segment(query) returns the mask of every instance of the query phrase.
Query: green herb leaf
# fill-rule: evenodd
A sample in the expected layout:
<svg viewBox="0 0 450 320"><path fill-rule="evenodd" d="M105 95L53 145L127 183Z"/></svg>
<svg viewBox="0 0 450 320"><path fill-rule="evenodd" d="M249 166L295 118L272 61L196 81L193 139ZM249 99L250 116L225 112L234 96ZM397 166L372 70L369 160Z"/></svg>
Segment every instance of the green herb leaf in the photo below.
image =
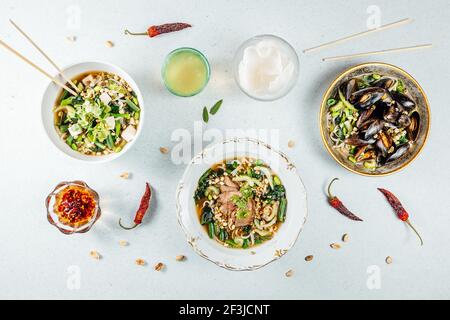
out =
<svg viewBox="0 0 450 320"><path fill-rule="evenodd" d="M210 114L213 115L215 115L219 110L223 102L223 99L222 99L218 101L214 104L214 105L210 110Z"/></svg>
<svg viewBox="0 0 450 320"><path fill-rule="evenodd" d="M400 93L404 93L405 91L405 87L403 81L399 79L398 82L396 91Z"/></svg>
<svg viewBox="0 0 450 320"><path fill-rule="evenodd" d="M327 104L328 106L332 106L336 104L337 103L335 99L331 98L329 100L328 98Z"/></svg>
<svg viewBox="0 0 450 320"><path fill-rule="evenodd" d="M140 109L135 103L128 99L126 99L126 102L130 109L137 112L141 110Z"/></svg>
<svg viewBox="0 0 450 320"><path fill-rule="evenodd" d="M203 115L203 120L206 124L209 120L209 115L206 105L203 109L203 112L202 117Z"/></svg>

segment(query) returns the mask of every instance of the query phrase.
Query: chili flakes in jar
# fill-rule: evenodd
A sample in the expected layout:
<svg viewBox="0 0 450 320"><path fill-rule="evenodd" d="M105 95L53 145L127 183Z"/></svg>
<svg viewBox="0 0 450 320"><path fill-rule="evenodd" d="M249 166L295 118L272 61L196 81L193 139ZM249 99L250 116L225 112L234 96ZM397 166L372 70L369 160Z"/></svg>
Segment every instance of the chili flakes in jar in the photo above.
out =
<svg viewBox="0 0 450 320"><path fill-rule="evenodd" d="M54 206L53 205L54 212L58 217L59 222L65 225L77 228L90 222L96 212L97 204L94 196L90 190L82 186L76 185L69 185L56 194Z"/></svg>

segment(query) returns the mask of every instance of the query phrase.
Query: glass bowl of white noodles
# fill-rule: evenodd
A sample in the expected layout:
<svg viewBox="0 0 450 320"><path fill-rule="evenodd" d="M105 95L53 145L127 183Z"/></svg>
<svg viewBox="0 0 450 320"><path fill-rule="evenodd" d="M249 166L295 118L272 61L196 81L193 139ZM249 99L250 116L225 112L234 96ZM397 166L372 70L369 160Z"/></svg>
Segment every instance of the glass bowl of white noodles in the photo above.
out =
<svg viewBox="0 0 450 320"><path fill-rule="evenodd" d="M247 40L240 46L235 55L233 63L233 69L235 80L239 87L245 94L254 99L264 101L271 101L279 99L287 95L297 82L299 71L299 61L298 56L294 48L286 41L278 36L270 35L258 35Z"/></svg>

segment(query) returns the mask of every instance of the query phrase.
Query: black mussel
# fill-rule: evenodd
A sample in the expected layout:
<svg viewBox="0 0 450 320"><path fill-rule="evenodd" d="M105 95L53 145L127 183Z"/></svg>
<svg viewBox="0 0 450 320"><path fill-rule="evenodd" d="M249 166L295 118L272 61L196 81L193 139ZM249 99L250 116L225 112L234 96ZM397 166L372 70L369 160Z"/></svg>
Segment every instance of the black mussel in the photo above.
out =
<svg viewBox="0 0 450 320"><path fill-rule="evenodd" d="M373 136L383 129L385 121L381 120L378 119L372 122L372 123L367 129L364 134L364 139L367 140L371 139Z"/></svg>
<svg viewBox="0 0 450 320"><path fill-rule="evenodd" d="M393 90L395 87L397 83L397 80L393 78L389 77L386 76L379 79L372 83L373 86L383 88L389 91Z"/></svg>
<svg viewBox="0 0 450 320"><path fill-rule="evenodd" d="M409 125L406 129L407 130L408 138L411 141L415 141L417 138L419 130L420 122L420 118L419 113L415 111L410 116L411 123Z"/></svg>
<svg viewBox="0 0 450 320"><path fill-rule="evenodd" d="M388 150L392 147L393 143L393 142L390 136L383 131L382 130L379 134L379 138L383 144L387 149Z"/></svg>
<svg viewBox="0 0 450 320"><path fill-rule="evenodd" d="M415 103L411 98L404 94L397 92L392 92L392 95L393 99L406 109L410 110L414 108L415 107Z"/></svg>
<svg viewBox="0 0 450 320"><path fill-rule="evenodd" d="M363 161L376 159L377 155L376 151L373 149L369 149L371 150L366 151L360 155L357 159L357 161Z"/></svg>
<svg viewBox="0 0 450 320"><path fill-rule="evenodd" d="M399 103L394 103L386 108L383 115L383 119L388 122L393 123L397 122L397 120L404 109Z"/></svg>
<svg viewBox="0 0 450 320"><path fill-rule="evenodd" d="M347 101L348 100L349 100L351 95L358 89L357 84L357 80L353 78L341 85L341 89L340 89Z"/></svg>
<svg viewBox="0 0 450 320"><path fill-rule="evenodd" d="M356 108L361 109L366 109L368 108L383 98L387 92L385 89L376 87L370 87L355 92L351 95L349 100Z"/></svg>
<svg viewBox="0 0 450 320"><path fill-rule="evenodd" d="M390 129L390 128L392 129L396 129L397 127L397 125L393 123L387 122L385 122L384 125L385 128Z"/></svg>
<svg viewBox="0 0 450 320"><path fill-rule="evenodd" d="M368 127L375 121L376 121L376 118L371 118L361 123L359 128L357 128L361 131L363 131L367 130Z"/></svg>
<svg viewBox="0 0 450 320"><path fill-rule="evenodd" d="M354 156L357 161L361 161L359 160L358 160L366 150L368 147L368 145L366 145L364 146L358 147L358 148Z"/></svg>
<svg viewBox="0 0 450 320"><path fill-rule="evenodd" d="M346 139L345 142L346 144L354 146L366 146L374 143L377 141L374 139L370 139L366 140L361 138L357 135L355 134Z"/></svg>
<svg viewBox="0 0 450 320"><path fill-rule="evenodd" d="M377 156L376 160L378 165L381 166L385 165L386 163L386 157L381 154L383 153L378 153Z"/></svg>
<svg viewBox="0 0 450 320"><path fill-rule="evenodd" d="M370 108L361 112L356 123L356 127L359 128L361 128L366 122L366 121L370 119L372 115L375 108Z"/></svg>
<svg viewBox="0 0 450 320"><path fill-rule="evenodd" d="M376 144L376 146L381 152L384 158L385 157L386 157L390 150L391 150L393 143L391 138L383 131L382 130L379 134Z"/></svg>
<svg viewBox="0 0 450 320"><path fill-rule="evenodd" d="M379 138L376 142L376 146L379 151L380 151L382 156L385 157L386 157L388 153L388 149L386 147L383 143L381 139Z"/></svg>
<svg viewBox="0 0 450 320"><path fill-rule="evenodd" d="M399 117L397 121L400 127L404 128L409 127L411 123L411 119L409 115L408 114L404 114L402 113Z"/></svg>
<svg viewBox="0 0 450 320"><path fill-rule="evenodd" d="M411 144L407 143L401 146L385 160L388 162L391 162L398 159L406 153L410 147L410 145Z"/></svg>

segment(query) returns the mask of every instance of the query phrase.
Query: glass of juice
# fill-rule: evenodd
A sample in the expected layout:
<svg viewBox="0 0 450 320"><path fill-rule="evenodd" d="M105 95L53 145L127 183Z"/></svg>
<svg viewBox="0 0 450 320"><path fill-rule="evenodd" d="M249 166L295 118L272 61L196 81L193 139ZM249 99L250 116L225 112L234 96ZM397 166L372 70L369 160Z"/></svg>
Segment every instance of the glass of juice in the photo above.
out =
<svg viewBox="0 0 450 320"><path fill-rule="evenodd" d="M184 47L183 48L179 48L169 53L162 68L162 77L165 85L168 90L175 95L182 97L188 97L193 96L201 92L206 86L210 77L210 67L208 61L204 55L196 49Z"/></svg>

